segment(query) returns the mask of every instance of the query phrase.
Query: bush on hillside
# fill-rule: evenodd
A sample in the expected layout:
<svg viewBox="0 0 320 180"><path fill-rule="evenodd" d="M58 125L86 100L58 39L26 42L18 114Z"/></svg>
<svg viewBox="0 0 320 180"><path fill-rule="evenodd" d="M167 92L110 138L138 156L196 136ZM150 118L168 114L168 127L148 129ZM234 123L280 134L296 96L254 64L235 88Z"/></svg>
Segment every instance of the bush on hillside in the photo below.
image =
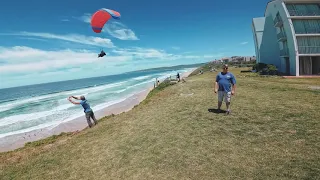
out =
<svg viewBox="0 0 320 180"><path fill-rule="evenodd" d="M252 68L252 70L254 70L258 73L262 74L263 75L276 75L278 74L278 70L276 66L272 64L258 63L259 64L255 64Z"/></svg>
<svg viewBox="0 0 320 180"><path fill-rule="evenodd" d="M239 64L238 67L253 67L255 65L253 64Z"/></svg>
<svg viewBox="0 0 320 180"><path fill-rule="evenodd" d="M260 72L267 67L267 64L263 63L257 63L259 64L255 64L252 68L252 70L256 70L256 72Z"/></svg>
<svg viewBox="0 0 320 180"><path fill-rule="evenodd" d="M278 70L276 66L271 64L269 64L268 63L267 68L266 70L267 74L272 75L277 75Z"/></svg>

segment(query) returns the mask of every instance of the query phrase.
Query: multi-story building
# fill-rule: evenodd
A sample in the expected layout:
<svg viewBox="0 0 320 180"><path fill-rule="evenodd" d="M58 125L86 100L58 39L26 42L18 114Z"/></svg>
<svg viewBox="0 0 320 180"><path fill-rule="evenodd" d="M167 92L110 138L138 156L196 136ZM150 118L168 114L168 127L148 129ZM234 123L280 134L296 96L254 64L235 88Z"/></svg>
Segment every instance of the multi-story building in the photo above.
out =
<svg viewBox="0 0 320 180"><path fill-rule="evenodd" d="M268 3L264 15L264 17L254 18L252 22L252 27L256 51L256 62L259 63L274 64L279 70L281 72L285 74L297 76L310 75L320 75L320 0L273 0Z"/></svg>
<svg viewBox="0 0 320 180"><path fill-rule="evenodd" d="M231 58L229 57L224 57L220 60L222 60L222 62L226 64L230 62L231 60Z"/></svg>
<svg viewBox="0 0 320 180"><path fill-rule="evenodd" d="M222 62L222 60L214 60L213 63L216 64L221 64Z"/></svg>
<svg viewBox="0 0 320 180"><path fill-rule="evenodd" d="M214 60L213 62L218 64L221 63L243 63L256 61L256 57L254 56L234 56L230 57L223 57L223 58L218 60Z"/></svg>
<svg viewBox="0 0 320 180"><path fill-rule="evenodd" d="M255 61L256 59L256 57L252 56L245 56L244 58L243 56L243 61L246 62Z"/></svg>

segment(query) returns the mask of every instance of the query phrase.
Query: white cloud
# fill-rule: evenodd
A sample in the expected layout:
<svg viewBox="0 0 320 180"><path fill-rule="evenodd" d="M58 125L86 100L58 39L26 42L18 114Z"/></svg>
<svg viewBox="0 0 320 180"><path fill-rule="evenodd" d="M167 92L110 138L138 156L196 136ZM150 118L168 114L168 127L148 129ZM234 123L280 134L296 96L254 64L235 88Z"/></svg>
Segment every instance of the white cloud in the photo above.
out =
<svg viewBox="0 0 320 180"><path fill-rule="evenodd" d="M54 71L51 71L39 73L40 72L29 73L25 75L17 76L10 78L14 80L15 79L22 78L26 79L31 78L35 76L39 76L43 77L50 76L48 77L53 76L54 76L66 74L73 72L72 73L81 71L83 69L81 68L72 68L68 69Z"/></svg>
<svg viewBox="0 0 320 180"><path fill-rule="evenodd" d="M113 49L112 49L110 53L106 51L107 55L102 58L98 58L98 52L94 52L86 50L77 51L68 49L55 51L49 51L22 46L8 47L0 47L0 77L6 77L0 84L0 88L13 86L65 80L71 79L91 77L112 74L117 74L128 71L163 66L204 62L211 59L207 59L216 55L200 55L198 56L190 54L186 55L172 54L168 53L163 50L148 48Z"/></svg>
<svg viewBox="0 0 320 180"><path fill-rule="evenodd" d="M203 55L204 58L215 58L224 56L224 53L217 53L219 54L207 55Z"/></svg>
<svg viewBox="0 0 320 180"><path fill-rule="evenodd" d="M91 21L91 16L93 16L89 13L85 13L85 14L78 18L75 19L78 19L86 23L90 23Z"/></svg>
<svg viewBox="0 0 320 180"><path fill-rule="evenodd" d="M29 72L38 71L45 71L50 69L59 68L70 66L78 66L82 64L87 64L102 61L125 61L131 59L130 57L126 56L108 56L108 55L103 58L98 58L96 53L91 52L83 50L83 51L62 50L58 51L46 51L38 49L27 47L15 46L17 47L8 48L0 47L0 61L5 61L0 66L0 72L4 74L5 73Z"/></svg>
<svg viewBox="0 0 320 180"><path fill-rule="evenodd" d="M182 48L175 46L173 46L172 49L176 50L180 50Z"/></svg>
<svg viewBox="0 0 320 180"><path fill-rule="evenodd" d="M215 57L222 56L222 54L212 55L202 55L198 56L192 55L185 55L173 54L167 53L163 50L148 48L115 49L111 51L114 55L107 54L104 58L97 58L97 52L93 52L85 50L78 51L74 51L69 49L56 51L48 51L22 46L17 46L9 48L0 47L0 61L2 62L0 65L0 73L11 73L37 71L47 71L51 69L60 68L64 68L70 66L75 66L77 67L82 64L98 63L102 61L108 63L115 62L117 63L130 60L145 60L152 59L158 62L165 60L194 59L200 59L211 58Z"/></svg>
<svg viewBox="0 0 320 180"><path fill-rule="evenodd" d="M182 54L191 54L195 52L189 52L191 51L187 52L183 52Z"/></svg>
<svg viewBox="0 0 320 180"><path fill-rule="evenodd" d="M77 34L70 34L62 35L49 33L29 32L18 32L20 33L2 34L3 35L12 35L17 36L34 37L46 39L53 39L66 41L83 44L97 46L102 47L100 46L111 48L115 47L110 39L103 38L90 36L86 36Z"/></svg>
<svg viewBox="0 0 320 180"><path fill-rule="evenodd" d="M134 58L141 59L160 59L173 60L178 59L184 57L180 55L176 55L167 53L163 50L159 50L151 48L142 48L136 47L136 48L118 49L116 49L112 50L113 53L121 55L129 56L133 56Z"/></svg>
<svg viewBox="0 0 320 180"><path fill-rule="evenodd" d="M30 37L19 37L19 39L33 40L38 41L47 41L47 39L36 38Z"/></svg>
<svg viewBox="0 0 320 180"><path fill-rule="evenodd" d="M183 57L189 59L199 58L200 56L191 55L187 55Z"/></svg>
<svg viewBox="0 0 320 180"><path fill-rule="evenodd" d="M184 56L184 58L189 59L207 59L221 57L225 54L222 53L218 53L220 54L206 55L198 55L200 56L190 55Z"/></svg>
<svg viewBox="0 0 320 180"><path fill-rule="evenodd" d="M116 38L123 40L139 40L135 34L131 29L129 29L123 24L119 22L109 22L105 24L104 30L110 35Z"/></svg>
<svg viewBox="0 0 320 180"><path fill-rule="evenodd" d="M242 45L248 44L248 42L241 42L243 43L239 43Z"/></svg>
<svg viewBox="0 0 320 180"><path fill-rule="evenodd" d="M107 32L110 35L118 39L123 40L139 40L133 30L130 29L126 27L123 23L111 20L110 20L104 25L103 32ZM91 16L93 16L89 13L86 13L79 18L76 18L86 23L90 23L91 21Z"/></svg>
<svg viewBox="0 0 320 180"><path fill-rule="evenodd" d="M112 52L119 55L131 56L136 59L150 59L169 60L188 59L203 59L214 58L223 56L223 53L214 54L210 55L187 55L175 54L167 53L166 51L162 50L155 49L151 48L141 48L135 47L137 48L117 49L113 49Z"/></svg>

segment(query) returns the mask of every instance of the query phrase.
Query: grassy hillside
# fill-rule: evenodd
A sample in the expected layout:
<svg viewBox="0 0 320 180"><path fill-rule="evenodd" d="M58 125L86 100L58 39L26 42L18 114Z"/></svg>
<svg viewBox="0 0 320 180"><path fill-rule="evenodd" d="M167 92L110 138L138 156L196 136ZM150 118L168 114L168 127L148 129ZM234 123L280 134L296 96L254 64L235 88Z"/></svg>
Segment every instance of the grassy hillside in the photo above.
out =
<svg viewBox="0 0 320 180"><path fill-rule="evenodd" d="M320 179L320 104L320 91L311 86L320 86L320 79L285 79L277 77L262 77L255 75L239 73L242 68L230 69L236 76L238 84L236 94L232 99L232 114L228 116L214 113L217 102L217 97L213 90L213 84L216 73L206 72L201 75L195 75L188 78L186 83L178 83L152 92L145 101L131 111L103 119L96 127L74 134L66 134L33 146L32 145L14 152L0 154L0 179L140 179L289 179Z"/></svg>

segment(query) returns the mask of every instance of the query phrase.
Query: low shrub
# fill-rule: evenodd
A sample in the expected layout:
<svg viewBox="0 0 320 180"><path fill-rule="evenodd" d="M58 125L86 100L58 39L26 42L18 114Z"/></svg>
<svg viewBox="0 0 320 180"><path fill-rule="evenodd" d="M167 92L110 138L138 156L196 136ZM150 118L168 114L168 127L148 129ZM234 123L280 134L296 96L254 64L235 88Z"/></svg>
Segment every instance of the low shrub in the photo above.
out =
<svg viewBox="0 0 320 180"><path fill-rule="evenodd" d="M278 74L278 70L276 66L272 64L258 63L259 64L255 64L252 68L252 70L255 70L256 72L261 74L262 75L276 75Z"/></svg>

